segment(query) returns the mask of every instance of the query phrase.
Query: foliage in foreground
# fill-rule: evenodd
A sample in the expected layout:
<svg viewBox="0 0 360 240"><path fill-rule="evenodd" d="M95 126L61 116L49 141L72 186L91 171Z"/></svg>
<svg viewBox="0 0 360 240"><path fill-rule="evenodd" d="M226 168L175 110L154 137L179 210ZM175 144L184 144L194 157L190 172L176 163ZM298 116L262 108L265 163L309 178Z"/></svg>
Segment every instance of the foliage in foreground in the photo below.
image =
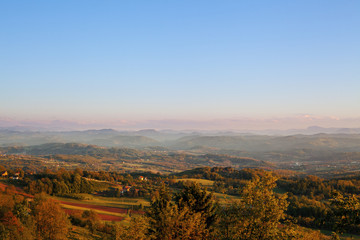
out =
<svg viewBox="0 0 360 240"><path fill-rule="evenodd" d="M224 239L228 240L239 239L249 240L292 239L331 239L318 231L305 230L289 221L289 199L295 199L293 194L278 194L273 191L279 181L272 173L264 171L243 171L247 180L242 182L238 189L239 200L234 200L230 205L220 206L216 201L213 195L194 182L187 182L175 185L182 188L174 194L163 184L155 193L146 215L132 219L129 225L121 223L115 224L101 222L99 217L94 211L85 211L71 214L70 218L65 214L57 203L41 195L36 196L32 202L17 193L14 187L8 189L4 192L0 192L0 239L76 239L73 233L74 225L86 229L88 239L180 239ZM330 209L327 213L328 223L332 230L339 232L350 232L357 228L360 222L360 201L356 195L348 195L338 192L329 203ZM76 181L69 181L72 185L71 189L81 189L81 185L73 183L81 183L80 178L76 174L68 176ZM150 181L145 183L155 188L157 187ZM224 174L239 174L227 170ZM332 239L337 239L338 235L334 233ZM66 176L66 171L58 177Z"/></svg>
<svg viewBox="0 0 360 240"><path fill-rule="evenodd" d="M175 196L164 186L158 191L151 203L150 208L145 219L141 219L147 223L140 226L149 226L141 229L138 224L130 225L126 231L134 233L128 237L123 234L121 239L162 239L166 240L173 239L220 239L233 240L237 239L250 240L295 239L326 239L328 238L318 232L308 231L304 231L297 227L285 222L285 212L288 205L285 195L280 196L273 192L277 178L270 173L266 173L261 177L257 177L246 185L241 194L241 200L233 202L230 206L220 207L214 200L212 194L207 193L195 183L191 183ZM135 232L133 228L138 229Z"/></svg>
<svg viewBox="0 0 360 240"><path fill-rule="evenodd" d="M67 239L68 232L71 225L67 216L63 211L58 203L53 200L47 198L43 195L35 196L34 200L30 202L29 200L8 190L0 194L0 239L28 240L35 239L49 239L58 240Z"/></svg>

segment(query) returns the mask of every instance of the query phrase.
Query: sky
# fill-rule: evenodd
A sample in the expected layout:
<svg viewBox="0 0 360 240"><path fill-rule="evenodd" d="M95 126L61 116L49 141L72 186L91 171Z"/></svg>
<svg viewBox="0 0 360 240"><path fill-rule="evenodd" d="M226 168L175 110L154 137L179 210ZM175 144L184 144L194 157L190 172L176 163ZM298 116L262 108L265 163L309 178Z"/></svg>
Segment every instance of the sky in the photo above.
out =
<svg viewBox="0 0 360 240"><path fill-rule="evenodd" d="M301 128L314 125L326 127L360 127L360 1L354 0L338 1L327 0L261 1L214 1L210 0L152 1L110 1L81 0L43 1L6 1L0 1L0 126L25 125L32 124L82 126L98 128L137 129L143 128L170 129L264 129Z"/></svg>

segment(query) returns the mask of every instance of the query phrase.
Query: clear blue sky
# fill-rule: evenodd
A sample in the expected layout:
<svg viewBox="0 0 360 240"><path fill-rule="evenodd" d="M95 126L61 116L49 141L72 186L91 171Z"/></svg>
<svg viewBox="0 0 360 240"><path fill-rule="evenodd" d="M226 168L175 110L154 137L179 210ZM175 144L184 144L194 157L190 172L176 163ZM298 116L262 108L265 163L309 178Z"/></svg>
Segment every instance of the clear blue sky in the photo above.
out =
<svg viewBox="0 0 360 240"><path fill-rule="evenodd" d="M100 123L113 123L122 120L125 128L127 122L140 122L159 121L206 121L226 119L254 120L295 119L308 115L317 119L352 119L352 127L360 117L360 0L338 1L325 0L321 1L193 1L109 1L78 0L74 1L8 1L0 1L0 121L48 121L55 120Z"/></svg>

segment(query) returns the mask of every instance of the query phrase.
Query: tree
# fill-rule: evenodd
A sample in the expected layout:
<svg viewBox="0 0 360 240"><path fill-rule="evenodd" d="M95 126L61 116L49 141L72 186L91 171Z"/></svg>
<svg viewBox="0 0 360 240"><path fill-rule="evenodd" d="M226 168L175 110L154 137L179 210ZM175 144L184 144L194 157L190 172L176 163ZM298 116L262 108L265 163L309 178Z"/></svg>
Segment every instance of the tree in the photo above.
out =
<svg viewBox="0 0 360 240"><path fill-rule="evenodd" d="M99 228L100 224L101 224L99 215L94 211L92 210L85 210L82 215L82 217L85 221L86 224L89 228L92 233L93 233Z"/></svg>
<svg viewBox="0 0 360 240"><path fill-rule="evenodd" d="M209 234L205 220L201 213L197 213L193 211L185 204L179 204L183 207L180 208L179 205L171 202L171 195L168 189L163 186L156 195L154 199L152 199L150 209L147 214L149 221L149 235L155 239L167 240L194 239L208 239Z"/></svg>
<svg viewBox="0 0 360 240"><path fill-rule="evenodd" d="M220 235L221 239L234 239L236 235L238 230L237 227L239 223L239 222L241 211L238 204L234 203L227 207L222 207L217 210L219 210L217 214L220 219L219 224L218 222L217 228L219 232L218 234Z"/></svg>
<svg viewBox="0 0 360 240"><path fill-rule="evenodd" d="M35 199L34 216L38 236L44 239L58 240L67 239L67 234L70 226L70 222L67 216L63 211L58 203L53 200L44 198L45 197L41 196Z"/></svg>
<svg viewBox="0 0 360 240"><path fill-rule="evenodd" d="M74 193L80 193L81 189L81 186L82 178L79 174L75 174L74 176L73 174L73 183L71 185L71 192Z"/></svg>
<svg viewBox="0 0 360 240"><path fill-rule="evenodd" d="M287 195L277 196L273 191L277 178L270 173L264 172L262 177L257 176L244 187L241 194L241 200L235 202L223 213L221 222L228 224L227 226L219 231L228 238L226 239L262 240L279 239L289 239L289 236L284 236L284 232L279 229L280 220L284 219L285 215L284 211L285 211L288 205L286 199Z"/></svg>
<svg viewBox="0 0 360 240"><path fill-rule="evenodd" d="M212 193L208 194L205 190L200 187L200 185L194 182L190 182L189 184L184 185L184 189L180 193L176 195L175 201L177 202L179 209L183 209L185 206L195 213L200 213L205 220L208 229L213 225L216 220L216 206L215 201Z"/></svg>
<svg viewBox="0 0 360 240"><path fill-rule="evenodd" d="M7 237L3 239L8 239L21 240L22 238L21 231L22 233L23 228L20 222L16 217L11 211L6 211L5 213L1 213L0 216L0 226L1 224L0 231L0 235L6 236Z"/></svg>
<svg viewBox="0 0 360 240"><path fill-rule="evenodd" d="M164 185L155 194L151 202L149 211L146 213L149 218L149 223L150 227L149 230L150 234L154 235L156 239L161 239L161 237L165 237L167 234L167 228L165 228L170 221L170 214L173 210L173 206L171 203L171 195L168 189Z"/></svg>
<svg viewBox="0 0 360 240"><path fill-rule="evenodd" d="M340 240L340 238L338 234L334 232L332 232L331 236L331 240Z"/></svg>
<svg viewBox="0 0 360 240"><path fill-rule="evenodd" d="M115 240L144 240L149 238L147 234L148 232L148 219L143 216L139 216L141 217L131 218L130 225L126 226L122 224L115 224L114 229Z"/></svg>
<svg viewBox="0 0 360 240"><path fill-rule="evenodd" d="M360 223L360 201L356 195L352 194L347 196L343 196L340 192L334 192L332 201L331 199L331 204L333 216L334 225L334 229L339 232L342 233L346 231L351 231L352 227Z"/></svg>

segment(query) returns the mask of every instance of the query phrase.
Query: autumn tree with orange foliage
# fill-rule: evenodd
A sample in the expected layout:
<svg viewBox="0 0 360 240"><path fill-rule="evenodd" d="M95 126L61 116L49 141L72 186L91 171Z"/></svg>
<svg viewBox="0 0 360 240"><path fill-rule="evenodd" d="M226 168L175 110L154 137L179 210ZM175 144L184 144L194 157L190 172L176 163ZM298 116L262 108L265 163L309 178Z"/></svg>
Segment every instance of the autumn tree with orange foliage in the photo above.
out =
<svg viewBox="0 0 360 240"><path fill-rule="evenodd" d="M35 204L33 212L36 226L37 234L39 239L43 239L60 240L67 239L68 230L71 225L67 215L61 208L59 204L53 200L47 198L42 195L35 197Z"/></svg>

